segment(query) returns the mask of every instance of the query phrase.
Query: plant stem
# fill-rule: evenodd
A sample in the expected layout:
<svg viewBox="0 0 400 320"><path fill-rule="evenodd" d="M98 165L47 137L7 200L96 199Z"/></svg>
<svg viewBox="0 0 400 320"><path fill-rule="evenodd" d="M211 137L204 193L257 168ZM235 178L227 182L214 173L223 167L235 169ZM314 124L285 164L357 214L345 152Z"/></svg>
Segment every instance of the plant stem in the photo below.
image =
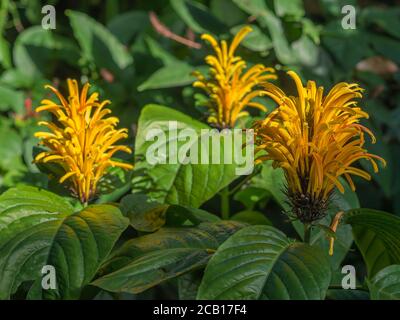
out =
<svg viewBox="0 0 400 320"><path fill-rule="evenodd" d="M229 199L229 186L228 186L223 189L222 189L220 193L221 197L221 213L222 219L226 220L229 219L230 214Z"/></svg>
<svg viewBox="0 0 400 320"><path fill-rule="evenodd" d="M308 244L310 243L311 235L311 225L309 223L305 223L304 226L304 242Z"/></svg>

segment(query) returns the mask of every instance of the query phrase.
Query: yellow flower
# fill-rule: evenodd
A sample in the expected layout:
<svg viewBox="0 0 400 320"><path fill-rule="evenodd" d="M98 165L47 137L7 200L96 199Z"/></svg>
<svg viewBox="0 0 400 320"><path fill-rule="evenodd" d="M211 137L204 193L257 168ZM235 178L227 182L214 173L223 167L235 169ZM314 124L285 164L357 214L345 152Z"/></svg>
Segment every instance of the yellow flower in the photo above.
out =
<svg viewBox="0 0 400 320"><path fill-rule="evenodd" d="M338 177L345 177L352 190L356 190L351 175L359 176L370 181L371 175L364 171L352 165L360 159L366 159L371 163L374 171L379 171L375 158L386 165L385 161L380 157L367 152L364 146L366 132L375 144L375 138L370 130L358 122L363 118L368 118L368 114L359 107L354 99L362 97L362 90L357 84L339 83L332 88L328 94L324 96L322 87L317 87L315 81L308 81L307 87L303 87L301 80L296 73L290 70L289 75L296 83L298 97L288 96L280 89L271 83L264 84L266 94L278 104L278 108L269 114L265 120L257 121L254 126L257 144L257 151L263 150L267 153L260 157L257 161L272 160L274 168L278 167L283 168L287 182L287 191L294 214L304 223L311 223L322 217L326 211L330 196L335 186L343 194L344 188Z"/></svg>
<svg viewBox="0 0 400 320"><path fill-rule="evenodd" d="M47 86L59 99L59 103L46 99L42 100L41 105L35 111L50 111L58 121L54 122L42 121L38 124L48 128L50 132L38 132L34 135L41 140L40 143L50 149L37 155L34 162L54 162L60 164L65 173L58 182L63 183L68 180L72 191L79 198L82 203L87 203L96 193L96 185L109 167L120 167L127 170L132 169L132 165L112 160L112 156L118 151L131 153L131 149L126 146L114 144L119 140L127 137L127 129L115 129L119 119L115 117L106 117L112 111L105 107L111 101L98 102L98 93L93 93L87 98L89 83L84 84L80 95L77 81L68 79L69 96L67 101L58 90L51 86Z"/></svg>
<svg viewBox="0 0 400 320"><path fill-rule="evenodd" d="M215 55L208 55L205 59L206 63L210 66L208 79L199 72L194 73L198 80L194 82L193 86L203 89L208 95L210 99L207 106L209 110L209 116L207 121L212 125L221 128L229 128L234 127L237 119L248 114L244 109L247 107L253 107L266 111L265 106L252 100L255 98L264 94L259 88L259 84L271 79L276 79L273 68L267 68L260 64L255 65L245 71L246 67L245 61L240 57L235 55L235 50L247 34L253 30L247 25L237 33L229 47L226 41L222 40L219 44L215 38L208 34L203 34L202 39L210 43L215 52Z"/></svg>

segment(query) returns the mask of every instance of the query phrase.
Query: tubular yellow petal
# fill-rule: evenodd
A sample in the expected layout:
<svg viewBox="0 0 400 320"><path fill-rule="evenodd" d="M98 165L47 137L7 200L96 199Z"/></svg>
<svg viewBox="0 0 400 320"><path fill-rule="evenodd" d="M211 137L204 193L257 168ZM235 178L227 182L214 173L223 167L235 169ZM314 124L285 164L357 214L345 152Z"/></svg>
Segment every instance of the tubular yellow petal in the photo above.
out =
<svg viewBox="0 0 400 320"><path fill-rule="evenodd" d="M249 26L245 26L237 33L233 40L231 45L229 49L229 56L233 56L235 51L246 35L252 31L252 28Z"/></svg>
<svg viewBox="0 0 400 320"><path fill-rule="evenodd" d="M60 183L64 183L67 179L77 174L75 173L77 172L69 172L67 173L63 176L61 177L59 181Z"/></svg>
<svg viewBox="0 0 400 320"><path fill-rule="evenodd" d="M64 158L63 156L55 155L50 155L52 156L48 156L43 159L44 164L45 163L50 162L57 160L63 160Z"/></svg>
<svg viewBox="0 0 400 320"><path fill-rule="evenodd" d="M333 232L336 232L338 226L341 219L345 212L341 211L336 214L331 223L330 227ZM330 255L332 256L334 252L333 253L334 243L334 238L332 237L330 237L329 254Z"/></svg>

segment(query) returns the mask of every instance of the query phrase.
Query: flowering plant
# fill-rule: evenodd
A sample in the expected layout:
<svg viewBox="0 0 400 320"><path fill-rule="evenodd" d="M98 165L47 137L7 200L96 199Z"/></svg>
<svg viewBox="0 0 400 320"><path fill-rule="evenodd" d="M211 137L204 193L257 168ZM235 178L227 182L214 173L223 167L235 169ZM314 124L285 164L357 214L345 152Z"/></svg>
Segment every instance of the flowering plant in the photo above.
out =
<svg viewBox="0 0 400 320"><path fill-rule="evenodd" d="M2 0L0 6L0 188L0 299L232 299L243 300L298 299L400 299L399 136L399 62L398 9L379 1L357 1L357 31L347 27L352 21L342 20L339 2L233 0L107 1L103 9L97 1L53 2L40 9L42 0L22 1Z"/></svg>

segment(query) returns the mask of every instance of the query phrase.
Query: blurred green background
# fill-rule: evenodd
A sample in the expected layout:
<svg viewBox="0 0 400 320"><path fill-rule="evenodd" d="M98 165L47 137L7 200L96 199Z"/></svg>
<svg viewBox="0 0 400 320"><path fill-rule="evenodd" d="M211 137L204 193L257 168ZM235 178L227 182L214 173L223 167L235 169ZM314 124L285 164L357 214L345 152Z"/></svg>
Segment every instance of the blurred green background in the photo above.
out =
<svg viewBox="0 0 400 320"><path fill-rule="evenodd" d="M360 104L371 114L367 124L376 134L378 141L375 145L368 144L369 150L387 159L388 167L375 176L372 183L357 180L357 192L362 207L376 208L400 215L400 74L398 66L400 62L400 1L266 0L220 0L198 1L193 0L111 1L54 1L24 0L19 1L1 0L0 12L0 192L21 183L47 187L49 179L32 164L32 148L37 142L33 135L37 129L38 116L34 111L42 99L49 96L43 85L50 83L65 90L65 79L69 77L91 82L94 90L100 91L101 99L111 99L113 112L121 118L121 126L129 128L131 137L128 143L133 146L137 120L143 106L149 103L157 103L172 107L205 121L206 116L196 103L202 96L190 86L194 78L189 74L196 69L204 70L204 56L211 51L200 39L202 32L210 33L221 38L230 39L243 24L251 24L254 30L243 42L239 53L250 65L259 62L277 69L280 85L290 92L293 88L284 71L291 69L298 71L305 81L311 79L328 89L337 81L358 82L367 90ZM56 30L45 30L40 26L44 15L40 12L46 3L56 7ZM356 9L356 29L343 29L341 25L343 17L342 6L352 4ZM275 107L270 101L266 101L269 111Z"/></svg>

